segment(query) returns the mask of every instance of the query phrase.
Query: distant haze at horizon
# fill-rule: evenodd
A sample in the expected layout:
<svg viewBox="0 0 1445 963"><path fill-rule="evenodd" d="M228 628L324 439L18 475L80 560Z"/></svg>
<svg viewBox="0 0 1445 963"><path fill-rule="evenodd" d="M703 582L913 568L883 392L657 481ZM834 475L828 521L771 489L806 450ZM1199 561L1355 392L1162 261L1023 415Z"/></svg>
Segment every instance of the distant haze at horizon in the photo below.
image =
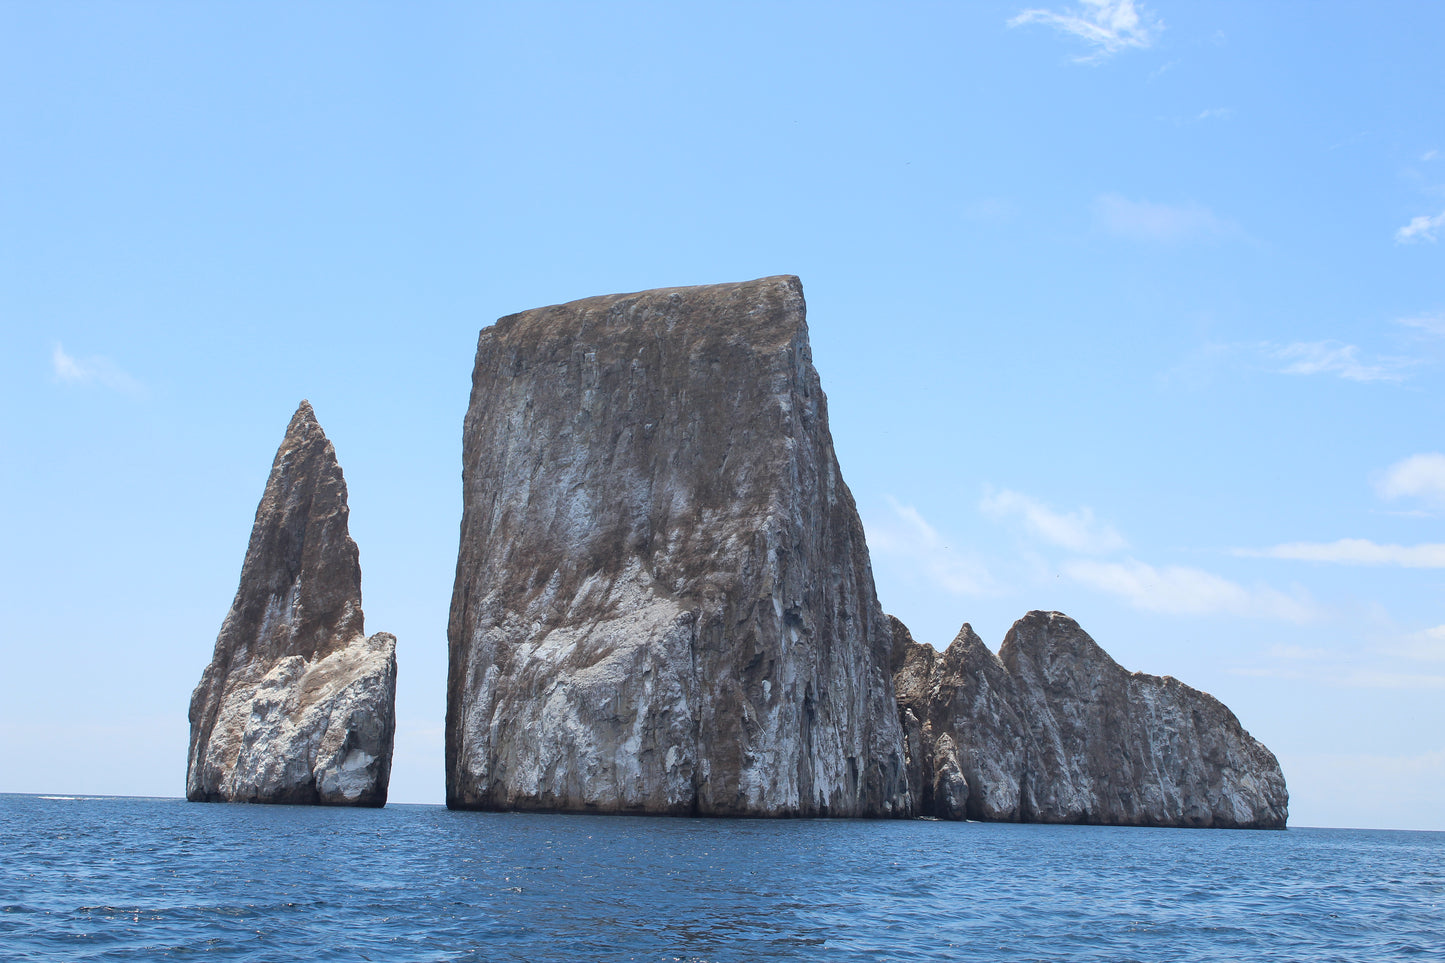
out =
<svg viewBox="0 0 1445 963"><path fill-rule="evenodd" d="M183 796L188 702L230 603L271 458L299 399L309 397L345 471L369 630L398 636L399 698L392 802L441 802L447 618L461 513L460 440L477 331L504 314L594 294L798 274L839 458L864 520L880 598L922 640L943 649L966 620L995 651L1013 621L1033 608L1067 612L1127 669L1172 675L1219 698L1280 758L1291 790L1291 825L1445 830L1445 415L1440 391L1445 345L1445 125L1438 107L1445 8L1427 3L1357 6L1171 2L983 3L960 6L733 5L724 10L642 6L436 4L407 12L327 4L170 7L8 6L0 15L3 214L0 478L0 614L7 627L0 691L0 792Z"/></svg>

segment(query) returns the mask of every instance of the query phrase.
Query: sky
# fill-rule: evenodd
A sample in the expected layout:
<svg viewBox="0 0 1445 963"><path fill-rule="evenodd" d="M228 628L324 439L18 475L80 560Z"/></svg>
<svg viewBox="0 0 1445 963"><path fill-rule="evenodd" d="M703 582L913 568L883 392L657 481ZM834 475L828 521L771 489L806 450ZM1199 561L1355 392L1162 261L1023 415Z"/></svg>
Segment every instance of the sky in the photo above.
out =
<svg viewBox="0 0 1445 963"><path fill-rule="evenodd" d="M398 730L390 799L440 803L448 609L461 516L460 439L478 330L507 313L590 295L798 274L839 458L864 520L881 602L920 638L943 649L966 621L995 649L1012 623L1032 608L1066 611L1127 669L1174 676L1223 700L1280 759L1291 791L1291 825L1445 830L1445 115L1444 4L983 0L948 4L0 3L0 333L0 791L183 795L188 703L232 598L270 461L299 400L310 399L344 466L369 628L398 636Z"/></svg>

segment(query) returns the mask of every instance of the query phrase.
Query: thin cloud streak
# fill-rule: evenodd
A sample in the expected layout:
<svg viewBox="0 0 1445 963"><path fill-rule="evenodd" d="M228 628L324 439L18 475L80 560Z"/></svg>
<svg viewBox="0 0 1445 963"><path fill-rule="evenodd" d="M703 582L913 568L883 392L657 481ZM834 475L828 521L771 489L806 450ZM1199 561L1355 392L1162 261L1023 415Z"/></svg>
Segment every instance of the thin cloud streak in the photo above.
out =
<svg viewBox="0 0 1445 963"><path fill-rule="evenodd" d="M1156 567L1133 559L1120 563L1078 560L1065 564L1062 574L1079 583L1122 598L1137 609L1174 615L1207 615L1224 614L1250 618L1267 618L1299 623L1311 621L1316 617L1315 607L1307 598L1291 596L1264 586L1249 588L1203 570L1181 566Z"/></svg>
<svg viewBox="0 0 1445 963"><path fill-rule="evenodd" d="M1330 340L1315 342L1296 342L1282 347L1270 349L1274 359L1290 362L1279 373L1297 375L1331 374L1343 379L1362 383L1377 382L1400 382L1409 377L1405 370L1420 363L1412 359L1393 357L1376 358L1375 363L1366 363L1359 358L1358 346Z"/></svg>
<svg viewBox="0 0 1445 963"><path fill-rule="evenodd" d="M982 596L995 594L997 590L995 581L981 561L971 556L951 549L944 538L914 507L902 504L890 495L884 495L893 513L892 519L881 521L867 527L867 538L871 552L896 556L923 577L951 595L962 596Z"/></svg>
<svg viewBox="0 0 1445 963"><path fill-rule="evenodd" d="M1445 661L1445 624L1411 634L1404 638L1400 644L1391 647L1387 650L1390 654L1418 661Z"/></svg>
<svg viewBox="0 0 1445 963"><path fill-rule="evenodd" d="M1096 520L1091 508L1084 507L1074 512L1063 513L1057 512L1038 500L1024 494L1008 490L995 493L987 491L980 504L980 511L996 519L1015 517L1021 519L1031 534L1051 544L1082 554L1101 554L1127 548L1127 542L1112 526Z"/></svg>
<svg viewBox="0 0 1445 963"><path fill-rule="evenodd" d="M1327 543L1303 542L1288 543L1262 549L1237 549L1232 553L1238 556L1268 558L1366 566L1396 566L1410 568L1445 568L1445 544L1425 544L1406 546L1376 543L1366 539L1347 538Z"/></svg>
<svg viewBox="0 0 1445 963"><path fill-rule="evenodd" d="M1097 63L1127 48L1146 49L1152 45L1164 28L1163 23L1141 6L1136 8L1134 0L1084 0L1084 5L1062 13L1037 8L1024 10L1007 22L1010 27L1038 23L1078 38L1095 48L1090 55L1074 58L1079 63Z"/></svg>
<svg viewBox="0 0 1445 963"><path fill-rule="evenodd" d="M1199 239L1216 238L1239 233L1235 226L1219 218L1208 209L1196 204L1172 205L1130 200L1117 194L1100 195L1093 204L1094 215L1100 227L1110 234L1136 240L1173 243Z"/></svg>
<svg viewBox="0 0 1445 963"><path fill-rule="evenodd" d="M1359 346L1334 340L1285 343L1270 342L1212 342L1201 345L1184 361L1159 373L1158 378L1165 383L1178 382L1197 388L1207 384L1222 370L1259 371L1262 366L1271 373L1298 376L1325 375L1359 383L1399 384L1409 381L1419 368L1430 364L1429 358L1391 355L1365 358ZM1445 318L1424 317L1417 319L1405 319L1396 323L1422 329L1432 336L1439 325L1439 335L1445 336Z"/></svg>
<svg viewBox="0 0 1445 963"><path fill-rule="evenodd" d="M1396 323L1406 327L1414 328L1422 332L1427 336L1438 337L1445 337L1445 312L1432 315L1424 315L1416 317L1398 319Z"/></svg>
<svg viewBox="0 0 1445 963"><path fill-rule="evenodd" d="M1395 242L1400 243L1413 243L1424 241L1433 243L1437 241L1437 233L1445 224L1445 210L1439 214L1432 216L1423 215L1415 217L1406 225L1398 229L1395 234Z"/></svg>
<svg viewBox="0 0 1445 963"><path fill-rule="evenodd" d="M1381 498L1392 500L1404 497L1413 497L1445 506L1445 453L1419 453L1404 459L1389 467L1375 483L1376 492Z"/></svg>
<svg viewBox="0 0 1445 963"><path fill-rule="evenodd" d="M62 383L78 385L95 384L127 394L138 395L145 393L144 385L109 359L101 356L96 356L80 359L66 353L61 344L57 343L54 347L51 358L52 373Z"/></svg>

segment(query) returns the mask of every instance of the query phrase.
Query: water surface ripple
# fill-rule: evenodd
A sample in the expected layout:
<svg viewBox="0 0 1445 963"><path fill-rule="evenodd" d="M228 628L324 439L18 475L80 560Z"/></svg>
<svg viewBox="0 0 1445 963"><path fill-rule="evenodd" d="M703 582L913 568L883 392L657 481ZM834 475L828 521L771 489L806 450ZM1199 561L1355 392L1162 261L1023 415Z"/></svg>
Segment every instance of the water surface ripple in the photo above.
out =
<svg viewBox="0 0 1445 963"><path fill-rule="evenodd" d="M865 821L739 821L587 816L456 813L428 805L359 810L182 803L175 800L0 795L0 958L23 960L118 960L677 961L819 960L1352 961L1445 959L1445 833L1294 829L1284 832L1204 831Z"/></svg>

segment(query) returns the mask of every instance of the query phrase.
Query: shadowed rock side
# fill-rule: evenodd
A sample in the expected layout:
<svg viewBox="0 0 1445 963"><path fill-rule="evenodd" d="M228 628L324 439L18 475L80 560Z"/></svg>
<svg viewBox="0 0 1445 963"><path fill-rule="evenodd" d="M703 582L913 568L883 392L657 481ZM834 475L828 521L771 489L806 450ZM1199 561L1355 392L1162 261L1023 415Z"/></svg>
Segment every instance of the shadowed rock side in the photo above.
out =
<svg viewBox="0 0 1445 963"><path fill-rule="evenodd" d="M259 506L235 598L217 639L214 654L191 698L187 799L205 801L382 806L386 800L393 748L396 670L394 637L386 633L364 636L358 549L348 534L347 490L333 447L322 431L309 404L303 400L289 424Z"/></svg>
<svg viewBox="0 0 1445 963"><path fill-rule="evenodd" d="M914 642L902 624L894 620L894 667L900 714L908 737L909 773L924 816L1034 822L1233 828L1284 828L1288 798L1283 775L1273 754L1244 730L1233 713L1219 701L1172 678L1125 671L1070 618L1036 610L1014 624L995 657L966 624L944 654Z"/></svg>
<svg viewBox="0 0 1445 963"><path fill-rule="evenodd" d="M823 392L811 361L801 284L791 276L742 283L667 289L589 299L508 316L481 332L464 432L464 512L451 618L446 750L448 806L456 807L753 816L904 816L912 814L888 663L892 636L877 601L862 528L834 455Z"/></svg>

